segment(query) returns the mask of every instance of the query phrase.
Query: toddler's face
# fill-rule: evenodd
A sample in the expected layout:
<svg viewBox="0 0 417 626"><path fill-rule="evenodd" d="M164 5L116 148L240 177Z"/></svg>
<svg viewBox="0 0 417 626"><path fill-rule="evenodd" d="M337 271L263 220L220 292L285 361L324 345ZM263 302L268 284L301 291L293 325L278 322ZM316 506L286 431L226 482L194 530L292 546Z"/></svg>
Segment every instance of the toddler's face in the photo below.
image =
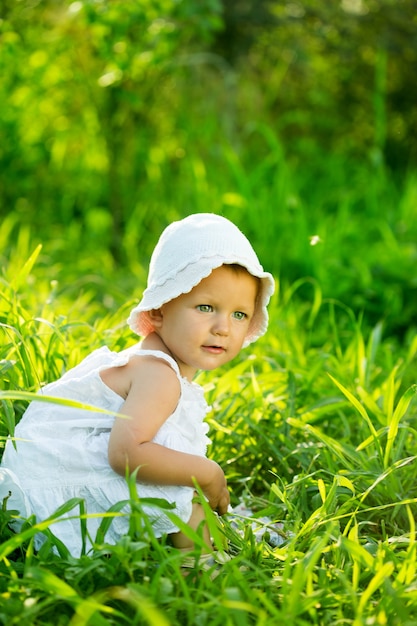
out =
<svg viewBox="0 0 417 626"><path fill-rule="evenodd" d="M249 326L254 314L258 289L258 280L246 271L236 271L225 264L215 270L188 293L182 295L162 306L154 323L156 331L178 364L182 375L191 380L198 369L211 370L232 360L239 352L247 334Z"/></svg>

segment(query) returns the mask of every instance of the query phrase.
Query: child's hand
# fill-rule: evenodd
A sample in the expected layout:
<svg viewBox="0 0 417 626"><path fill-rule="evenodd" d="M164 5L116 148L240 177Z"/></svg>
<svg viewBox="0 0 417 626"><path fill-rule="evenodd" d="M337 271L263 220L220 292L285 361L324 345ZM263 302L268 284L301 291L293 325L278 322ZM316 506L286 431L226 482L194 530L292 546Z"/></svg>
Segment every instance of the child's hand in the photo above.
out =
<svg viewBox="0 0 417 626"><path fill-rule="evenodd" d="M210 507L220 515L226 514L230 503L230 497L227 486L227 482L223 471L219 465L213 461L209 461L210 465L210 471L208 474L209 480L206 484L202 484L201 487L208 500Z"/></svg>

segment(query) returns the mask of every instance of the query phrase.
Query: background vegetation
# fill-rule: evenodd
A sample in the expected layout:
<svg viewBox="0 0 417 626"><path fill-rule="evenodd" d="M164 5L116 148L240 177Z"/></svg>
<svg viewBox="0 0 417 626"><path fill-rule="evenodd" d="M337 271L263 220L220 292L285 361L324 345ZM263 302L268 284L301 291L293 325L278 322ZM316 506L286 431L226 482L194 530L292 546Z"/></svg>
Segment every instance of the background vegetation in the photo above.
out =
<svg viewBox="0 0 417 626"><path fill-rule="evenodd" d="M11 434L32 393L103 343L120 350L134 341L123 322L145 286L148 258L161 230L172 220L199 211L219 212L235 221L249 237L278 284L268 334L225 371L200 376L212 405L212 454L226 469L235 504L244 496L256 513L284 523L282 546L256 542L253 529L242 523L238 530L226 519L223 530L236 557L213 582L206 574L182 578L177 556L149 534L137 538L134 521L143 514L136 502L130 536L117 547L106 546L101 535L92 554L74 559L59 545L60 557L51 551L54 519L41 526L50 538L41 553L34 553L32 539L42 520L31 519L19 534L7 528L11 513L4 510L0 520L0 624L55 624L289 624L412 625L417 618L415 518L416 412L417 193L415 127L417 36L415 3L411 0L274 1L102 0L68 1L3 0L0 10L0 253L2 270L0 303L1 437ZM66 506L82 518L82 502Z"/></svg>

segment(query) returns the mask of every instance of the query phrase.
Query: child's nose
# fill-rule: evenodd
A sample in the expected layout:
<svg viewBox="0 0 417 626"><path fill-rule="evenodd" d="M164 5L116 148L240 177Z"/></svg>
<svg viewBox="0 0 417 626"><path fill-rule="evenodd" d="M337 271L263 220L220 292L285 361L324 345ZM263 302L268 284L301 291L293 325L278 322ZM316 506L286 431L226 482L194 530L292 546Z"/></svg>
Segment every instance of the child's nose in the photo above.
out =
<svg viewBox="0 0 417 626"><path fill-rule="evenodd" d="M220 335L227 335L229 331L229 320L227 315L217 315L214 323L214 327L213 329L215 334Z"/></svg>

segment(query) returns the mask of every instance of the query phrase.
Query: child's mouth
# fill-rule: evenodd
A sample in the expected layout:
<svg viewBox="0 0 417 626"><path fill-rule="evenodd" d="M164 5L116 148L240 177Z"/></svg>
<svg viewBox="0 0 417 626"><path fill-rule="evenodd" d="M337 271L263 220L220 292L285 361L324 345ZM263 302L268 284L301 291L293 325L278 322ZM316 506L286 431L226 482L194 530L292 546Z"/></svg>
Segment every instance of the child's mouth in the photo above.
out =
<svg viewBox="0 0 417 626"><path fill-rule="evenodd" d="M221 346L209 345L205 346L203 346L203 349L213 354L220 354L224 352L225 350L225 348Z"/></svg>

